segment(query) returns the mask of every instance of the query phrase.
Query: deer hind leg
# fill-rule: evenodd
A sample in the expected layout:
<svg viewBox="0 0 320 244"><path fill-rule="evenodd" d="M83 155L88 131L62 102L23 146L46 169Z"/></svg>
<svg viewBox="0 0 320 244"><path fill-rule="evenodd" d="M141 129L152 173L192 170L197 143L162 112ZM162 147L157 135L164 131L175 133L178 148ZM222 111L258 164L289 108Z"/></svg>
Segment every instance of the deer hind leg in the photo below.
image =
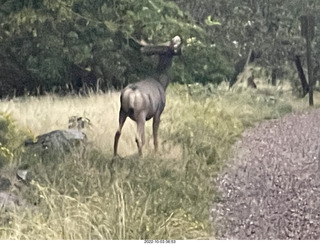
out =
<svg viewBox="0 0 320 244"><path fill-rule="evenodd" d="M160 122L160 117L161 113L158 113L154 116L153 121L153 133L154 145L154 149L156 153L158 150L158 130Z"/></svg>
<svg viewBox="0 0 320 244"><path fill-rule="evenodd" d="M145 143L145 117L143 113L141 113L138 117L137 122L137 130L136 141L138 149L139 155L142 156L142 148Z"/></svg>
<svg viewBox="0 0 320 244"><path fill-rule="evenodd" d="M120 108L119 117L119 127L115 135L114 140L114 156L117 156L117 153L118 143L121 133L122 128L126 120L127 116L128 116L126 112L125 112L121 109Z"/></svg>

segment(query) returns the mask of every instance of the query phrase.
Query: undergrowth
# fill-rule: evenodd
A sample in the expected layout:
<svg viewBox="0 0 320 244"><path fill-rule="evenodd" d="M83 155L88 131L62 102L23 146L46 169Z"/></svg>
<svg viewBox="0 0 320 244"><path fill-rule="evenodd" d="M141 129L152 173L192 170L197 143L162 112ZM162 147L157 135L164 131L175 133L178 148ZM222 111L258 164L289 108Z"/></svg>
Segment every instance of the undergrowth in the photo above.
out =
<svg viewBox="0 0 320 244"><path fill-rule="evenodd" d="M11 161L6 163L6 173L25 164L32 174L29 186L22 186L17 190L13 185L11 191L20 191L27 203L6 214L6 220L0 221L0 239L207 239L214 238L209 216L210 209L216 193L211 178L221 170L233 144L245 129L262 120L277 118L296 109L292 97L276 94L266 94L250 91L238 93L225 91L221 92L197 92L192 95L186 86L171 85L167 95L167 106L163 114L159 134L161 138L161 145L159 154L153 154L150 122L147 123L147 144L144 149L145 155L142 159L137 156L134 138L135 124L130 122L126 124L119 143L119 151L122 157L112 161L112 151L113 137L118 125L119 93L114 93L84 97L70 97L62 98L51 96L40 98L29 98L25 101L1 102L1 112L9 113L22 128L26 128L36 135L50 130L62 128L68 116L78 114L88 116L94 126L86 132L91 143L84 157L69 155L62 158L48 159L45 163L35 155L29 155L23 148L17 149ZM7 211L0 207L0 215Z"/></svg>

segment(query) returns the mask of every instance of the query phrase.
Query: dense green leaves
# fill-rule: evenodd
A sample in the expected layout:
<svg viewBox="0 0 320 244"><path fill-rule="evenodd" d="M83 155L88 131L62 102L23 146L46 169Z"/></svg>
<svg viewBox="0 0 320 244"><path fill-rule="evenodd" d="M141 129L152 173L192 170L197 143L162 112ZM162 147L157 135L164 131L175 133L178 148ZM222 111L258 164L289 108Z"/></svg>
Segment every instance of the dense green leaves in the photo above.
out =
<svg viewBox="0 0 320 244"><path fill-rule="evenodd" d="M33 1L3 0L0 9L1 28L0 33L0 51L5 54L0 56L1 61L9 65L0 68L1 73L9 73L11 68L18 71L21 67L24 72L15 76L0 75L0 84L7 83L9 87L2 90L2 96L14 91L21 95L26 90L31 91L38 87L38 91L51 89L55 87L63 87L67 84L71 84L75 89L89 83L95 83L98 78L102 78L108 87L121 87L150 73L150 60L140 56L139 49L130 47L130 38L141 39L154 43L170 40L175 35L179 35L185 40L196 37L204 48L200 53L195 53L190 49L197 49L197 46L187 49L186 54L192 63L187 64L195 67L190 71L181 64L173 71L175 79L180 82L190 82L197 81L206 82L219 81L226 77L227 73L220 72L221 79L212 78L212 74L220 68L212 64L216 61L208 55L214 54L219 59L224 59L218 49L205 53L206 46L210 44L205 32L173 2L160 0L152 0L135 1L131 0L111 1L64 0L56 1L45 0L41 1ZM205 65L214 68L209 70L204 69ZM198 59L204 55L206 54L204 59ZM198 65L193 65L196 59Z"/></svg>
<svg viewBox="0 0 320 244"><path fill-rule="evenodd" d="M313 14L316 19L316 24L319 23L319 16L320 2L316 0L311 0L307 1L301 0L247 0L243 1L233 0L228 1L220 0L210 1L212 0L187 1L179 0L174 1L185 11L190 13L196 20L207 32L215 42L219 46L224 50L228 50L226 54L229 60L235 63L243 61L245 63L251 49L260 54L259 58L254 61L270 70L269 74L271 75L271 70L275 70L279 74L289 67L294 71L294 64L293 59L296 54L304 58L305 47L303 38L300 33L300 16L304 14ZM317 45L320 34L317 28L313 44ZM210 18L214 21L221 23L221 26L208 24ZM314 48L314 57L318 56L319 48Z"/></svg>
<svg viewBox="0 0 320 244"><path fill-rule="evenodd" d="M212 83L219 83L225 79L226 75L230 75L232 71L230 64L221 54L220 48L214 44L206 45L196 38L193 37L186 40L186 46L184 50L183 60L180 74L185 73L184 75L190 75L182 79L183 80L198 82L203 84ZM188 72L183 72L183 67L187 68ZM179 80L178 78L175 80Z"/></svg>
<svg viewBox="0 0 320 244"><path fill-rule="evenodd" d="M7 113L0 112L0 169L5 164L11 162L14 156L13 152L19 148L27 137L27 136L31 136L26 131L21 129L15 122L10 115L6 114Z"/></svg>
<svg viewBox="0 0 320 244"><path fill-rule="evenodd" d="M153 58L142 57L137 46L132 45L131 38L138 40L143 39L151 43L164 42L179 34L184 42L182 51L183 55L174 62L173 75L175 81L186 83L198 82L203 83L218 82L231 79L232 66L239 61L244 63L251 49L260 57L256 61L267 68L270 72L276 70L279 75L285 67L291 66L294 55L304 56L304 41L300 34L300 15L307 13L315 14L317 24L320 20L317 14L320 8L320 4L315 0L304 1L300 0L287 1L271 0L266 1L258 0L232 1L216 0L183 1L179 0L170 1L162 0L121 0L117 1L103 0L61 0L57 1L47 0L2 0L0 7L0 60L3 65L0 68L0 97L10 93L20 95L28 92L49 90L55 87L63 87L68 84L78 91L83 85L93 86L99 78L105 86L118 88L152 73ZM314 40L314 58L318 55L319 32L317 28ZM320 65L316 64L318 71Z"/></svg>

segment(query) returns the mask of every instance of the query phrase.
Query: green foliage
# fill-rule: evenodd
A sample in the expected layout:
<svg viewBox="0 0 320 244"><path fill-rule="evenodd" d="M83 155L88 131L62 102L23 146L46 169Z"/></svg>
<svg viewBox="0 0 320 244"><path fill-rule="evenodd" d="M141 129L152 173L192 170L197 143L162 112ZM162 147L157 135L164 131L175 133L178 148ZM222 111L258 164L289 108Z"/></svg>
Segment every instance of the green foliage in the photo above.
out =
<svg viewBox="0 0 320 244"><path fill-rule="evenodd" d="M13 158L13 154L7 147L3 146L1 142L0 143L0 169L3 165L3 164L8 162Z"/></svg>
<svg viewBox="0 0 320 244"><path fill-rule="evenodd" d="M292 106L286 102L282 101L279 94L272 92L271 95L262 93L253 94L249 92L238 93L215 94L216 90L209 86L204 86L190 85L188 86L173 86L171 90L175 96L180 96L180 99L173 101L169 100L167 104L172 104L166 111L166 119L170 125L172 124L166 132L168 137L175 142L183 145L184 148L188 150L188 153L201 158L208 165L218 170L222 167L221 163L228 154L230 148L244 129L254 125L258 121L278 118L292 111ZM178 113L181 120L176 121L174 114Z"/></svg>
<svg viewBox="0 0 320 244"><path fill-rule="evenodd" d="M146 76L150 71L150 60L142 58L140 53L129 45L131 36L138 40L143 39L152 43L167 41L175 35L179 35L184 39L183 56L175 62L173 72L174 80L183 83L217 83L230 78L231 64L247 58L250 48L259 54L258 63L270 70L276 70L279 75L286 66L294 71L292 56L304 54L304 41L300 34L300 23L299 18L302 14L311 13L318 19L319 3L315 0L305 3L299 0L289 1L270 0L266 1L232 1L217 0L185 1L146 0L138 1L129 0L113 1L102 0L96 1L75 0L43 1L28 0L24 1L8 0L1 3L0 12L1 29L0 34L0 58L2 65L0 69L0 97L9 94L20 95L28 91L51 89L56 86L64 87L65 83L71 83L75 88L85 82L95 83L98 78L103 78L107 86L119 88ZM319 32L316 28L314 42L314 58L318 55ZM76 72L72 67L78 67ZM85 75L91 75L91 80Z"/></svg>
<svg viewBox="0 0 320 244"><path fill-rule="evenodd" d="M10 115L0 112L0 168L7 163L11 162L14 156L14 151L20 147L27 135L26 131L23 130L18 127L15 122L11 117Z"/></svg>
<svg viewBox="0 0 320 244"><path fill-rule="evenodd" d="M213 73L218 69L217 76L226 77L225 73L221 72L218 64L208 70L202 69L205 65L211 67L215 60L222 60L220 51L205 50L210 43L203 29L195 24L193 19L184 14L177 5L169 1L157 0L150 1L146 0L140 1L125 0L117 1L86 1L82 0L70 1L23 1L14 1L8 1L0 7L0 18L3 28L0 34L2 44L0 50L5 54L0 56L1 61L8 64L3 69L2 74L13 68L19 70L17 77L0 77L0 81L4 80L12 87L17 86L18 81L22 80L21 84L22 88L18 89L18 96L26 90L32 91L37 87L47 90L57 86L63 87L67 83L71 83L74 87L78 85L80 79L88 82L85 77L77 76L76 71L72 70L72 65L76 65L85 72L91 72L95 77L93 83L98 78L103 78L107 83L109 87L113 86L118 88L145 76L150 72L142 68L148 60L143 61L140 52L129 46L129 39L132 37L138 40L144 39L152 43L157 43L169 40L175 35L179 35L185 40L196 38L201 41L202 50L196 53L200 45L190 42L185 54L189 60L196 60L200 67L194 67L190 73L188 68L193 65L190 61L185 68L181 63L179 70L180 76L176 75L177 80L181 82L192 82L200 79L204 82L215 82L222 79L213 77ZM10 91L3 90L4 95Z"/></svg>
<svg viewBox="0 0 320 244"><path fill-rule="evenodd" d="M197 82L203 84L211 83L218 84L223 81L227 80L227 79L231 74L232 70L231 65L224 56L222 56L219 48L214 44L206 45L200 40L194 37L193 37L186 40L186 47L184 47L183 52L182 62L177 62L178 64L174 66L173 70L175 76L175 80L179 81L182 83L193 83Z"/></svg>
<svg viewBox="0 0 320 244"><path fill-rule="evenodd" d="M196 1L174 0L185 12L189 12L215 42L224 52L230 62L235 64L235 77L239 72L238 67L239 62L245 64L251 49L257 54L254 61L266 68L271 76L271 71L275 70L279 78L287 77L281 72L285 69L289 69L295 73L295 78L290 81L297 79L297 74L294 62L294 56L299 55L304 61L305 57L305 44L300 32L300 15L311 14L315 16L315 23L319 22L319 16L320 2L316 0L305 1L297 0L271 0L267 1L259 0L254 1L248 0L241 1L235 0L226 1L224 0L202 0ZM314 59L317 60L318 54L319 39L320 33L316 27L313 52ZM221 24L221 26L210 24L210 17ZM314 64L317 65L319 71L319 64ZM317 75L318 80L320 75Z"/></svg>

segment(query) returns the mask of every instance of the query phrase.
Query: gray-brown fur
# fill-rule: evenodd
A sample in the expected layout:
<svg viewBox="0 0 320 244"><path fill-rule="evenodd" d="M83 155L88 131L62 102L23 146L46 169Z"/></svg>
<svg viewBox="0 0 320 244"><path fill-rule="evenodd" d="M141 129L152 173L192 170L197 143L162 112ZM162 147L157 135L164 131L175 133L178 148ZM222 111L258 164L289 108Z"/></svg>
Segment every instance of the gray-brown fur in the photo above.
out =
<svg viewBox="0 0 320 244"><path fill-rule="evenodd" d="M163 45L155 46L146 46L141 49L141 52L147 55L159 55L159 62L154 75L136 83L129 85L122 90L120 99L121 105L119 116L119 128L115 134L114 143L114 156L117 155L118 142L121 134L121 131L127 117L129 117L137 123L137 130L136 141L139 154L142 155L142 148L145 142L144 127L147 120L153 118L153 132L155 151L157 151L158 144L157 139L157 133L159 126L161 113L163 112L166 101L165 92L170 80L167 72L170 68L172 64L172 59L174 55L180 54L181 37L176 36L169 42Z"/></svg>

